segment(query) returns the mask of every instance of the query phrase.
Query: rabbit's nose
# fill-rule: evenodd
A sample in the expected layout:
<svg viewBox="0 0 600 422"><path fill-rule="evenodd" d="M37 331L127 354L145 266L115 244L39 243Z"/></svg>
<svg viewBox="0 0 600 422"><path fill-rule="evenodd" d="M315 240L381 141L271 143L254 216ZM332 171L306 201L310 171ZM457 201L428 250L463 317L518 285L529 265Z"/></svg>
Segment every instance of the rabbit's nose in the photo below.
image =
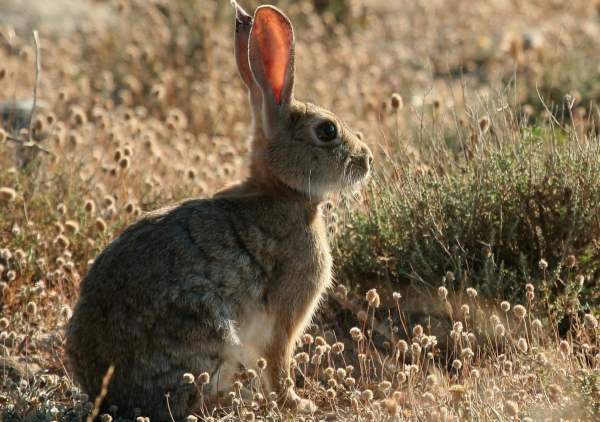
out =
<svg viewBox="0 0 600 422"><path fill-rule="evenodd" d="M373 164L373 155L369 148L365 146L361 148L361 151L362 155L365 165L365 167L368 171L372 168Z"/></svg>

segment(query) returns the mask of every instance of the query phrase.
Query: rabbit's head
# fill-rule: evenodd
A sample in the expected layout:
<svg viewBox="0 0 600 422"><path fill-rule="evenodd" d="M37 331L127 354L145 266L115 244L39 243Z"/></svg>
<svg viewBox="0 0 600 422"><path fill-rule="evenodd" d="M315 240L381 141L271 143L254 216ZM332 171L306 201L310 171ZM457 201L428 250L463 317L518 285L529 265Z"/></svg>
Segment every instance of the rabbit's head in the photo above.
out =
<svg viewBox="0 0 600 422"><path fill-rule="evenodd" d="M236 8L235 54L239 72L248 90L253 113L254 129L253 155L251 169L252 177L261 183L282 184L309 197L320 200L329 193L340 191L354 185L367 177L372 165L372 152L341 119L331 112L313 104L299 101L294 98L294 31L289 19L277 8L270 6L260 6L252 18L234 3Z"/></svg>

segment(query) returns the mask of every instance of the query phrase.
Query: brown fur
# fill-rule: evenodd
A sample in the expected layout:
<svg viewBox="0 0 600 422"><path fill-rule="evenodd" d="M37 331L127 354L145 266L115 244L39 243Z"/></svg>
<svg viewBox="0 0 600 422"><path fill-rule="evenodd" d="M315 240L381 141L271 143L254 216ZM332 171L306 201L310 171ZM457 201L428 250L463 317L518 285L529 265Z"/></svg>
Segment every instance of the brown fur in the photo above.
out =
<svg viewBox="0 0 600 422"><path fill-rule="evenodd" d="M285 391L281 383L288 374L295 342L310 320L324 292L331 283L331 257L320 206L327 194L349 187L367 176L372 160L370 151L335 115L314 105L300 102L293 98L293 57L289 60L281 104L277 104L253 54L251 26L237 23L236 38L250 36L249 59L252 78L245 74L243 38L236 50L240 71L249 88L255 123L250 176L245 182L221 192L211 199L197 199L151 213L128 228L100 254L82 284L80 298L68 327L66 349L76 379L92 397L98 394L102 378L110 364L116 367L103 407L118 404L122 416L132 416L133 408L138 407L153 420L170 420L165 394L169 392L169 404L174 417L179 420L197 408L199 397L197 386L183 383L182 373L210 372L212 383L203 390L209 396L229 387L230 379L221 379L227 366L252 365L256 362L232 362L231 351L245 352L246 333L238 331L260 315L275 322L260 352L267 360L268 385L289 397L293 392ZM315 137L314 126L326 119L336 122L340 138L325 145ZM254 15L269 24L273 15L283 31L293 35L288 19L274 7L260 7Z"/></svg>

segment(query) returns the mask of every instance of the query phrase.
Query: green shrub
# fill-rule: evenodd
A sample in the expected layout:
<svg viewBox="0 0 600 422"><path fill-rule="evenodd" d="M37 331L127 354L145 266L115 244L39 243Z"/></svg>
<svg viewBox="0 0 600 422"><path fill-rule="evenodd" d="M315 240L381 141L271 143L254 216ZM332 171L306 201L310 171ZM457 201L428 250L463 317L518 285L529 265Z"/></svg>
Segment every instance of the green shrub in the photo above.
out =
<svg viewBox="0 0 600 422"><path fill-rule="evenodd" d="M524 293L525 283L533 283L544 294L551 309L561 314L598 305L599 252L597 242L600 236L600 153L597 138L578 142L560 129L538 128L502 128L482 137L477 153L471 160L457 159L444 162L434 159L436 172L412 164L399 152L393 171L377 174L366 193L367 211L351 213L338 239L336 251L343 276L355 281L372 277L389 282L393 288L411 281L413 285L432 288L444 284L476 287L481 293L491 297L516 298Z"/></svg>

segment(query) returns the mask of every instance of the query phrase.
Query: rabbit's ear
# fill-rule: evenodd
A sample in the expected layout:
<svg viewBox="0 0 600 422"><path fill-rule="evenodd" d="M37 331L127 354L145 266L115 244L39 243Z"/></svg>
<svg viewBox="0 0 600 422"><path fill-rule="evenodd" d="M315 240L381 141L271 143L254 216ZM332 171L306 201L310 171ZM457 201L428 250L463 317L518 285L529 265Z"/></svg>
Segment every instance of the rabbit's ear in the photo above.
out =
<svg viewBox="0 0 600 422"><path fill-rule="evenodd" d="M267 121L273 121L268 117L276 117L277 112L283 108L287 108L292 99L294 80L294 37L292 25L289 20L283 13L273 6L261 6L256 10L250 35L249 48L249 57L250 67L255 80L262 93L264 111L267 115Z"/></svg>
<svg viewBox="0 0 600 422"><path fill-rule="evenodd" d="M234 44L235 56L239 73L246 86L252 95L260 95L259 91L250 69L248 51L249 38L252 25L252 17L244 11L242 7L234 0L231 0L231 4L236 9L235 20L235 31Z"/></svg>

